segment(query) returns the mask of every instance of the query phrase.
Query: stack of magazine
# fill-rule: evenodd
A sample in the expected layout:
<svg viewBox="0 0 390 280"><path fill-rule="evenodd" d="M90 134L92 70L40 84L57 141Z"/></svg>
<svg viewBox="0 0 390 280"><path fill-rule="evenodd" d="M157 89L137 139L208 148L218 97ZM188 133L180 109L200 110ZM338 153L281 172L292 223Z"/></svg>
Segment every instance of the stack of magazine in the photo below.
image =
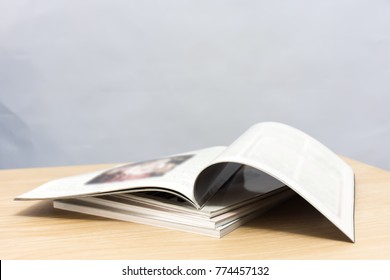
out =
<svg viewBox="0 0 390 280"><path fill-rule="evenodd" d="M352 169L335 154L320 143L297 129L279 123L267 122L254 125L228 147L214 147L142 162L126 164L95 172L54 180L16 198L18 200L51 199L55 208L121 220L186 231L217 237L221 237L267 210L281 203L296 193L300 195L316 208L354 242L354 175Z"/></svg>
<svg viewBox="0 0 390 280"><path fill-rule="evenodd" d="M188 201L172 193L159 191L145 191L137 193L122 193L99 196L90 196L67 199L55 200L53 204L56 208L116 219L187 231L217 237L221 237L258 215L290 197L294 193L283 184L270 176L255 169L243 166L201 209L197 209Z"/></svg>

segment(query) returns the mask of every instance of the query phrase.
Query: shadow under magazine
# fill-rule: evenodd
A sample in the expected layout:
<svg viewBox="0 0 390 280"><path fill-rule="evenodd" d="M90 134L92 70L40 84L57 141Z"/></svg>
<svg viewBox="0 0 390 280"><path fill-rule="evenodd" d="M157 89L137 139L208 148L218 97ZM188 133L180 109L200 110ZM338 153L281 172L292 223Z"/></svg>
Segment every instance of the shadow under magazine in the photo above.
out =
<svg viewBox="0 0 390 280"><path fill-rule="evenodd" d="M17 213L18 216L37 217L50 219L51 218L77 219L88 220L104 220L109 221L112 219L90 215L79 213L57 209L53 207L53 202L50 200L46 200L44 201L40 201L28 207Z"/></svg>
<svg viewBox="0 0 390 280"><path fill-rule="evenodd" d="M298 195L294 196L282 204L275 207L251 221L242 226L246 227L264 229L281 232L289 232L294 234L312 236L320 238L342 241L349 241L347 237L310 204ZM110 222L111 219L90 215L57 209L53 208L52 201L39 201L16 214L22 216L48 218L78 219L87 220L98 220Z"/></svg>
<svg viewBox="0 0 390 280"><path fill-rule="evenodd" d="M266 229L268 230L282 232L289 232L294 234L311 236L321 238L347 242L350 240L335 226L324 216L311 205L301 197L299 195L295 195L285 202L271 209L270 210L244 225L245 227Z"/></svg>

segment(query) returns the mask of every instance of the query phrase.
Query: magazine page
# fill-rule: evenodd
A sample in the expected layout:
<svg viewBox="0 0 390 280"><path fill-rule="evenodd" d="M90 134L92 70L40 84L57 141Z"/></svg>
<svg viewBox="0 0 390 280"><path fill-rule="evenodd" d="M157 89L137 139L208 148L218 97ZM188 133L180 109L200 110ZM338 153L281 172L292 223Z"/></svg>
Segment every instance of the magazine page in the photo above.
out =
<svg viewBox="0 0 390 280"><path fill-rule="evenodd" d="M248 204L278 193L287 188L283 183L269 175L257 169L247 166L242 166L239 171L234 174L218 191L213 197L209 199L201 209L196 209L186 201L179 199L177 196L157 191L153 192L124 193L100 197L111 200L126 200L130 202L145 205L145 209L152 208L157 208L172 212L174 211L202 215L209 218Z"/></svg>
<svg viewBox="0 0 390 280"><path fill-rule="evenodd" d="M354 174L352 169L334 153L313 138L296 129L280 123L267 122L255 125L248 130L231 145L213 162L215 166L229 162L234 162L251 166L269 174L284 183L305 199L324 215L354 242ZM200 174L195 189L195 196L203 191L198 183L207 171L207 169Z"/></svg>
<svg viewBox="0 0 390 280"><path fill-rule="evenodd" d="M213 147L209 148L167 157L135 163L127 164L104 170L76 176L67 177L51 181L17 197L15 200L53 199L92 195L99 195L116 192L131 192L151 190L156 190L169 192L179 196L189 201L196 206L200 206L195 202L193 192L195 180L201 170L202 170L219 155L225 150L225 147Z"/></svg>

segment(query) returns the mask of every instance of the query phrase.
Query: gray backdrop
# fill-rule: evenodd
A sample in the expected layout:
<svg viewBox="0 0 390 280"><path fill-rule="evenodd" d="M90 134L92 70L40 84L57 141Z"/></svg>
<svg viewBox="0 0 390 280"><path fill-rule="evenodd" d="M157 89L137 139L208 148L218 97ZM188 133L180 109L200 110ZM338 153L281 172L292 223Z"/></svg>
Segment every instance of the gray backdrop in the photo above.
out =
<svg viewBox="0 0 390 280"><path fill-rule="evenodd" d="M209 146L229 144L252 124L262 121L280 121L306 131L336 152L390 170L390 112L390 1L381 0L359 1L256 1L252 0L230 1L193 0L163 1L14 1L0 1L0 168L11 168L130 161L147 159Z"/></svg>

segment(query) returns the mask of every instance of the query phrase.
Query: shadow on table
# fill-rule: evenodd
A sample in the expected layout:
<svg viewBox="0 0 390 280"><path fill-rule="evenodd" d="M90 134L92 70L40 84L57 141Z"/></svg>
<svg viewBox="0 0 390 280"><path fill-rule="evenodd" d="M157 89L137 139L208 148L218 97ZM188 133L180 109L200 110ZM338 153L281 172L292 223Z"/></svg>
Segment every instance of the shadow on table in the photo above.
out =
<svg viewBox="0 0 390 280"><path fill-rule="evenodd" d="M341 241L350 242L350 240L334 225L324 216L304 199L297 195L282 204L272 209L244 225L245 227L266 229L271 231L288 232L299 235L304 235Z"/></svg>
<svg viewBox="0 0 390 280"><path fill-rule="evenodd" d="M264 229L279 232L288 232L293 234L311 236L322 238L349 242L349 240L343 233L312 206L300 196L297 195L280 205L263 214L257 218L242 226L251 228ZM16 214L20 216L47 218L77 219L84 220L102 220L111 221L111 219L90 215L57 209L53 208L52 201L39 201Z"/></svg>
<svg viewBox="0 0 390 280"><path fill-rule="evenodd" d="M96 216L73 212L54 208L52 201L39 201L32 205L17 213L18 216L36 217L45 218L57 218L72 219L95 220L105 220L109 221L110 219L105 218Z"/></svg>

